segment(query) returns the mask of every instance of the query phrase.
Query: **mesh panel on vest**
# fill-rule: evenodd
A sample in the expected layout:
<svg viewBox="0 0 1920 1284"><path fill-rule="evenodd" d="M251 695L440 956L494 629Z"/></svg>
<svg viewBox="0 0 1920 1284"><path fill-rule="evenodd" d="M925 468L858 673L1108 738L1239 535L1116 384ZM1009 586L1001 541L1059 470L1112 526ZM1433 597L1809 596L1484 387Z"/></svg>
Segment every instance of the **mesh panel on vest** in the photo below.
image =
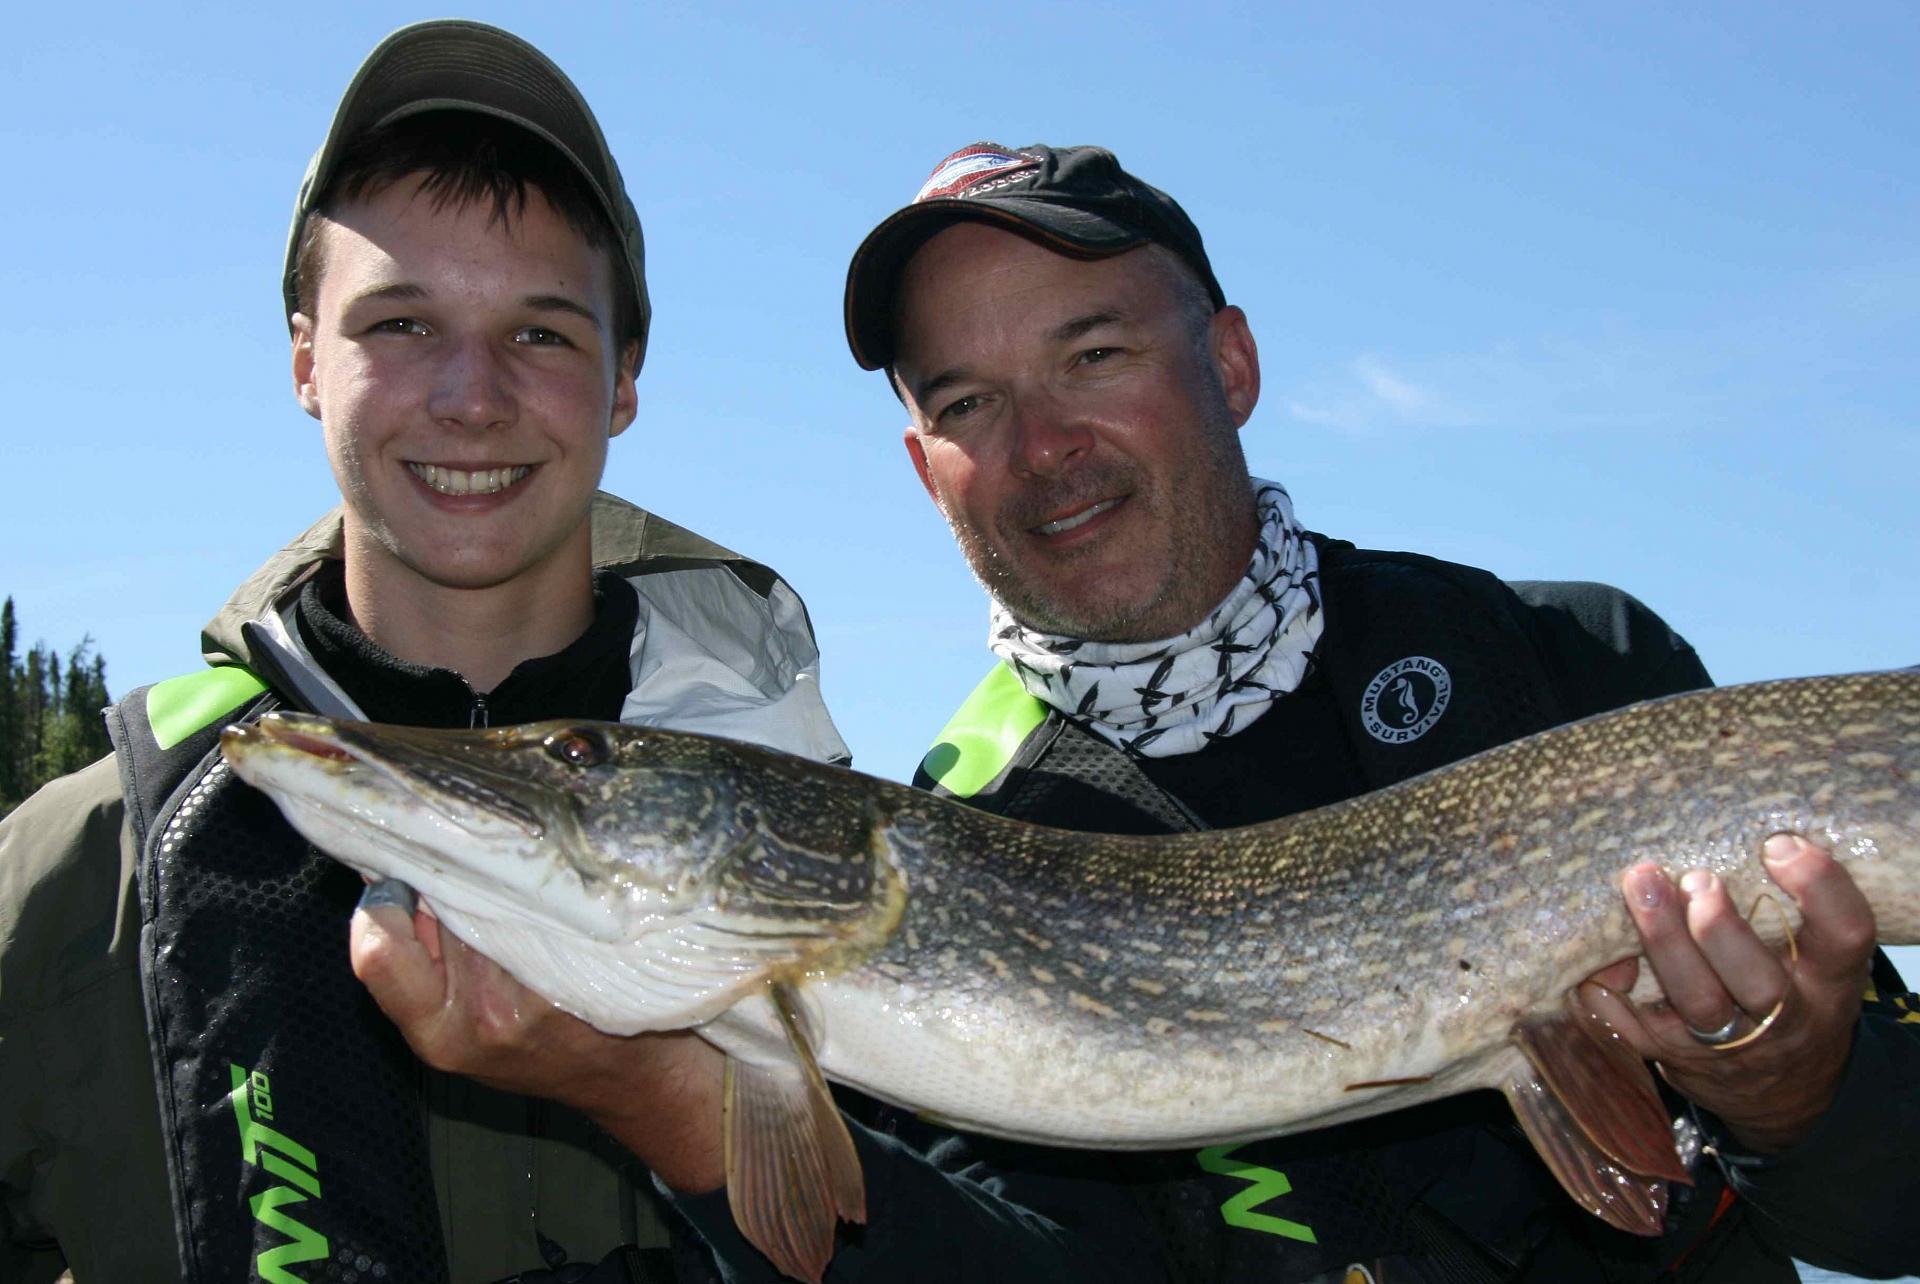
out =
<svg viewBox="0 0 1920 1284"><path fill-rule="evenodd" d="M166 1108L174 1120L176 1182L184 1172L189 1259L201 1279L236 1279L269 1253L301 1278L318 1281L435 1281L447 1274L420 1102L418 1066L395 1029L350 972L347 925L362 884L354 872L322 855L294 832L267 797L239 783L217 755L151 844L156 916L147 931ZM253 1162L244 1159L232 1067L251 1077L243 1102L258 1126ZM316 1235L326 1236L325 1265L318 1261Z"/></svg>
<svg viewBox="0 0 1920 1284"><path fill-rule="evenodd" d="M1138 765L1124 752L1071 722L1062 724L1040 763L1026 773L1001 813L1012 819L1030 820L1062 815L1062 791L1083 793L1090 806L1080 814L1100 817L1099 824L1082 824L1075 827L1103 832L1147 834L1194 830L1201 827L1147 777ZM1059 824L1057 819L1044 819L1044 823Z"/></svg>

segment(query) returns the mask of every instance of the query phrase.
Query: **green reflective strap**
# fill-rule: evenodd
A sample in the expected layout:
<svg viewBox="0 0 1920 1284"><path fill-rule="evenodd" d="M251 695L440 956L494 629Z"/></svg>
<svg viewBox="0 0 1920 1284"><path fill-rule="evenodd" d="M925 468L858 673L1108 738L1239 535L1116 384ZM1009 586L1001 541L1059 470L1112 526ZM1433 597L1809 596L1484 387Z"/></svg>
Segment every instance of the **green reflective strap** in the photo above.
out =
<svg viewBox="0 0 1920 1284"><path fill-rule="evenodd" d="M976 687L937 738L921 764L927 775L957 797L970 798L999 775L1031 732L1045 720L1047 707L1023 688L1014 673L1006 665L997 665Z"/></svg>
<svg viewBox="0 0 1920 1284"><path fill-rule="evenodd" d="M150 688L147 694L147 716L153 736L161 749L169 749L266 690L266 684L247 669L234 665L211 668L161 681Z"/></svg>

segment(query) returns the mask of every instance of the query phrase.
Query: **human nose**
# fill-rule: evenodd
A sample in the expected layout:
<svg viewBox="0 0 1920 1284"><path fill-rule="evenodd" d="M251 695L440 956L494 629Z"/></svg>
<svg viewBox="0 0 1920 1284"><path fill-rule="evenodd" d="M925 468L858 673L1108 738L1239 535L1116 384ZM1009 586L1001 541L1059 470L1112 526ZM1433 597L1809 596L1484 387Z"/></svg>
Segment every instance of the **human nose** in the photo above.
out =
<svg viewBox="0 0 1920 1284"><path fill-rule="evenodd" d="M477 337L445 346L430 389L428 409L434 421L457 427L484 429L504 423L512 418L514 401L509 377L489 342Z"/></svg>
<svg viewBox="0 0 1920 1284"><path fill-rule="evenodd" d="M1057 475L1093 445L1093 436L1086 423L1055 398L1044 394L1030 394L1017 401L1015 408L1015 445L1013 462L1016 470L1033 476L1046 477Z"/></svg>

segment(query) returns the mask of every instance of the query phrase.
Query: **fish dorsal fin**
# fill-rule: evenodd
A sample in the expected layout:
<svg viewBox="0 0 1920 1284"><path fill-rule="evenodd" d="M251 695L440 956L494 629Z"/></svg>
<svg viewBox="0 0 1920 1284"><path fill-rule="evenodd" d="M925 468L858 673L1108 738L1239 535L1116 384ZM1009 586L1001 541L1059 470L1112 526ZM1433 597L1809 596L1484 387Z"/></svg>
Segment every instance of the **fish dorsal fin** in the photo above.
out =
<svg viewBox="0 0 1920 1284"><path fill-rule="evenodd" d="M1616 1040L1606 1044L1578 1027L1570 1016L1525 1020L1514 1028L1514 1042L1521 1052L1501 1086L1534 1147L1565 1190L1582 1207L1619 1229L1648 1237L1662 1233L1667 1179L1692 1182L1673 1146L1671 1124L1644 1064Z"/></svg>
<svg viewBox="0 0 1920 1284"><path fill-rule="evenodd" d="M833 1253L838 1221L865 1222L864 1180L859 1158L796 1016L795 996L784 983L769 983L766 994L786 1033L792 1060L758 1065L728 1056L724 1100L724 1148L730 1209L742 1233L784 1274L818 1284Z"/></svg>

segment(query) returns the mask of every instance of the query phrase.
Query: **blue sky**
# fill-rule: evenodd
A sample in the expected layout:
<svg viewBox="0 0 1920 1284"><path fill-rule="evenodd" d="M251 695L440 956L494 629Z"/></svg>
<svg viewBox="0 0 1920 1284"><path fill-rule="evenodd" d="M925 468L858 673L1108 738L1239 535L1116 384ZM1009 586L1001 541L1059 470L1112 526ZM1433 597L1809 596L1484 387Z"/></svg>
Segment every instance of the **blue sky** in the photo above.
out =
<svg viewBox="0 0 1920 1284"><path fill-rule="evenodd" d="M861 767L900 779L989 662L981 597L906 464L896 402L845 353L838 311L846 259L870 226L908 198L941 155L970 141L1100 143L1181 200L1203 231L1228 297L1248 309L1265 364L1264 400L1243 435L1256 473L1286 482L1307 524L1370 546L1416 549L1519 577L1596 578L1625 586L1668 616L1723 682L1918 663L1920 248L1920 11L1908 4L1300 5L1183 0L1182 4L472 5L467 15L508 25L550 52L594 102L646 223L656 319L635 427L614 445L607 486L778 567L807 598L826 653L824 688ZM29 633L64 648L91 633L116 693L196 666L198 628L256 563L334 501L317 428L292 400L277 283L288 212L299 177L360 57L392 26L442 11L389 0L319 7L32 5L13 14L0 60L0 147L11 196L0 204L0 382L9 402L0 576Z"/></svg>
<svg viewBox="0 0 1920 1284"><path fill-rule="evenodd" d="M1308 524L1371 546L1416 548L1517 576L1609 579L1666 613L1725 681L1919 662L1914 479L1920 468L1920 177L1912 121L1920 116L1920 18L1910 6L1864 4L1819 14L1777 6L1611 6L1570 14L1500 6L1307 7L1200 3L1099 9L634 5L472 9L547 48L595 103L647 224L656 320L636 426L614 445L608 487L778 566L808 600L826 652L824 687L862 767L900 778L987 664L981 598L906 464L896 402L845 354L838 311L846 258L870 225L908 198L940 155L971 140L1100 142L1183 201L1201 227L1228 295L1247 309L1262 347L1266 391L1244 437L1255 472L1286 482ZM116 691L193 667L199 626L255 564L333 500L318 431L291 398L277 280L290 198L348 76L382 33L431 9L346 3L302 24L258 8L30 7L0 61L0 144L15 197L0 205L0 366L15 484L0 518L0 592L13 594L28 634L64 647L91 633Z"/></svg>
<svg viewBox="0 0 1920 1284"><path fill-rule="evenodd" d="M1102 143L1185 203L1261 343L1266 391L1244 437L1255 471L1287 483L1306 522L1369 546L1415 548L1521 577L1596 578L1627 586L1676 623L1724 681L1920 662L1914 568L1920 437L1914 354L1920 333L1919 15L1909 6L1589 6L1570 14L1517 6L1303 6L1200 3L1079 9L1015 6L476 5L552 53L596 105L647 226L656 321L635 428L614 444L609 487L779 567L808 600L826 652L825 690L863 768L901 778L987 664L981 597L906 464L896 402L844 352L838 300L850 250L949 150L976 139ZM317 429L291 399L277 279L291 196L351 71L387 29L435 9L345 2L314 23L251 7L29 6L0 57L0 144L14 197L0 204L0 368L14 485L0 517L0 592L13 594L28 634L63 647L93 635L117 691L195 666L198 629L237 581L334 498Z"/></svg>

